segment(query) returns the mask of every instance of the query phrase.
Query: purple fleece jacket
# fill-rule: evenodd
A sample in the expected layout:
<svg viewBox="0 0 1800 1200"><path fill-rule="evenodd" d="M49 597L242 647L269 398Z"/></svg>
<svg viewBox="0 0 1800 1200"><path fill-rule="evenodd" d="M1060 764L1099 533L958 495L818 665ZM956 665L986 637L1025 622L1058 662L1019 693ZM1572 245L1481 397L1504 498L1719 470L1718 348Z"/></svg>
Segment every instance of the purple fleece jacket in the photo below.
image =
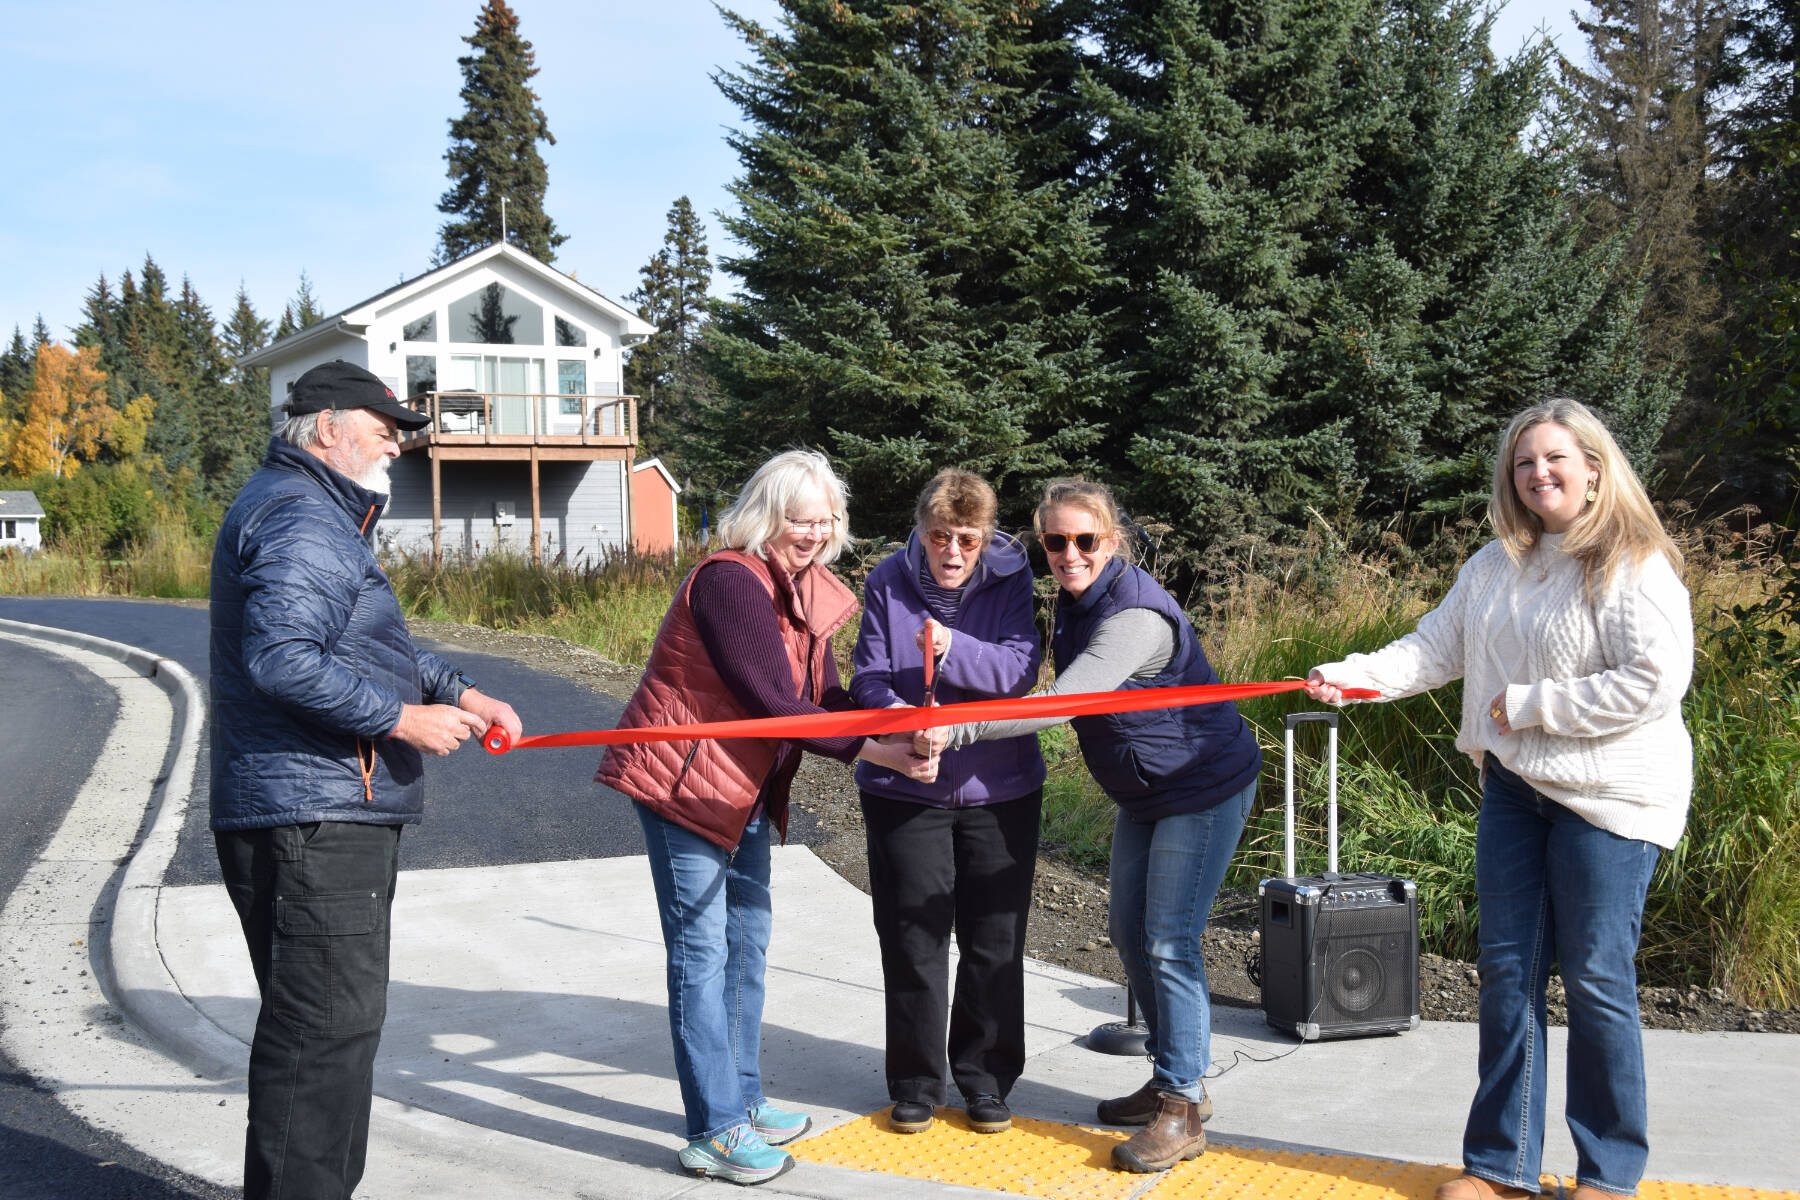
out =
<svg viewBox="0 0 1800 1200"><path fill-rule="evenodd" d="M938 662L936 699L939 704L1025 695L1035 686L1042 657L1029 564L1022 546L1008 534L995 533L966 585L948 653ZM916 530L904 548L879 564L868 576L850 691L860 708L882 708L923 703L923 655L915 639L929 613L918 580L922 551ZM1046 770L1034 735L978 743L944 754L935 783L923 783L863 760L857 764L856 777L859 788L883 797L945 808L978 806L1020 798L1043 785Z"/></svg>

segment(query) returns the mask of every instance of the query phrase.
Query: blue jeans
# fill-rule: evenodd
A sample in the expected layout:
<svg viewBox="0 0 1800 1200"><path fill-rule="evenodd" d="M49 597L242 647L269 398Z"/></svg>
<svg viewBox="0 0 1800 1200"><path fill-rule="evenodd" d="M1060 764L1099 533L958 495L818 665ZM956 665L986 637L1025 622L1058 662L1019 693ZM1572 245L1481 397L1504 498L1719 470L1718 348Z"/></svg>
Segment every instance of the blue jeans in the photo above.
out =
<svg viewBox="0 0 1800 1200"><path fill-rule="evenodd" d="M759 1060L767 948L772 928L769 822L763 814L748 824L735 851L728 851L634 803L644 832L667 957L668 1014L689 1141L715 1137L749 1120L749 1111L764 1101Z"/></svg>
<svg viewBox="0 0 1800 1200"><path fill-rule="evenodd" d="M1201 1080L1210 1065L1210 1006L1201 941L1211 908L1237 846L1256 794L1254 781L1239 794L1206 811L1165 817L1151 823L1134 823L1122 810L1117 814L1111 852L1109 922L1111 936L1149 1032L1147 1051L1153 1062L1153 1081L1158 1088L1197 1101L1204 1095Z"/></svg>
<svg viewBox="0 0 1800 1200"><path fill-rule="evenodd" d="M1566 1117L1577 1153L1577 1182L1613 1193L1634 1195L1647 1159L1647 1112L1634 961L1649 880L1661 853L1655 845L1603 831L1545 796L1490 756L1486 765L1476 847L1480 926L1479 1082L1465 1132L1463 1152L1466 1172L1506 1185L1537 1189L1545 1128L1546 986L1552 960L1559 962L1567 998L1568 1033Z"/></svg>

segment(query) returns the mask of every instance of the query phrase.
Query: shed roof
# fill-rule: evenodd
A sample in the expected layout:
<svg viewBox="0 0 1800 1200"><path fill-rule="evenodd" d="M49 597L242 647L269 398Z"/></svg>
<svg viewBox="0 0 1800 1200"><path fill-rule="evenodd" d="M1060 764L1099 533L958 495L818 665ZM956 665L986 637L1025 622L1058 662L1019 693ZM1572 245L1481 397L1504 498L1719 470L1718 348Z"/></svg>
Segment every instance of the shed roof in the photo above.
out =
<svg viewBox="0 0 1800 1200"><path fill-rule="evenodd" d="M33 492L25 490L0 491L0 516L11 518L28 517L41 518L47 515Z"/></svg>

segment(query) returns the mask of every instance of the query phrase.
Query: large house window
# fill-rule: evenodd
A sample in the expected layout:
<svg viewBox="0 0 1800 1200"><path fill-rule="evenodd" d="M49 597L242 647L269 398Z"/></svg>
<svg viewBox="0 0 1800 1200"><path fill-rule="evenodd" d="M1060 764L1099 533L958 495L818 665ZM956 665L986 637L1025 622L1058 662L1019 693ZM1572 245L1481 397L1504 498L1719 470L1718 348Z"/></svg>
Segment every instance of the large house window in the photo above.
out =
<svg viewBox="0 0 1800 1200"><path fill-rule="evenodd" d="M411 342L437 342L436 311L426 314L404 326L403 340Z"/></svg>
<svg viewBox="0 0 1800 1200"><path fill-rule="evenodd" d="M554 320L556 345L560 347L584 347L588 344L585 330L558 315Z"/></svg>
<svg viewBox="0 0 1800 1200"><path fill-rule="evenodd" d="M580 416L582 412L582 398L586 393L586 363L582 360L558 360L558 389L561 396L561 414Z"/></svg>
<svg viewBox="0 0 1800 1200"><path fill-rule="evenodd" d="M451 303L448 310L450 340L477 343L507 345L542 345L544 341L544 309L540 306L496 281Z"/></svg>
<svg viewBox="0 0 1800 1200"><path fill-rule="evenodd" d="M10 519L0 523L0 537L8 540L17 539L17 525L16 521Z"/></svg>
<svg viewBox="0 0 1800 1200"><path fill-rule="evenodd" d="M407 379L407 395L410 397L437 391L437 358L433 355L407 355L406 359Z"/></svg>

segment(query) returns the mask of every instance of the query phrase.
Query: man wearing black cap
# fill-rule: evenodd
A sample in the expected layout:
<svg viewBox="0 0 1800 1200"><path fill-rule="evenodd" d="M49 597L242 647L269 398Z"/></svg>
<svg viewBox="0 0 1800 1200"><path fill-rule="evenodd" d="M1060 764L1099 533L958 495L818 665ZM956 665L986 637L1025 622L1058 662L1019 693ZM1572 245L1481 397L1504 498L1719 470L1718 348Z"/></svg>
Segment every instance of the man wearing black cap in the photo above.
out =
<svg viewBox="0 0 1800 1200"><path fill-rule="evenodd" d="M493 723L523 733L511 706L484 695L447 661L413 646L399 605L372 551L373 528L386 502L388 463L399 455L397 428L421 429L429 418L404 408L376 375L341 360L311 368L296 381L286 407L288 418L225 517L215 543L211 582L211 823L222 873L245 934L262 1001L250 1056L244 1195L292 1200L344 1200L364 1173L375 1051L385 1015L390 919L400 829L422 815L422 754L446 755Z"/></svg>

